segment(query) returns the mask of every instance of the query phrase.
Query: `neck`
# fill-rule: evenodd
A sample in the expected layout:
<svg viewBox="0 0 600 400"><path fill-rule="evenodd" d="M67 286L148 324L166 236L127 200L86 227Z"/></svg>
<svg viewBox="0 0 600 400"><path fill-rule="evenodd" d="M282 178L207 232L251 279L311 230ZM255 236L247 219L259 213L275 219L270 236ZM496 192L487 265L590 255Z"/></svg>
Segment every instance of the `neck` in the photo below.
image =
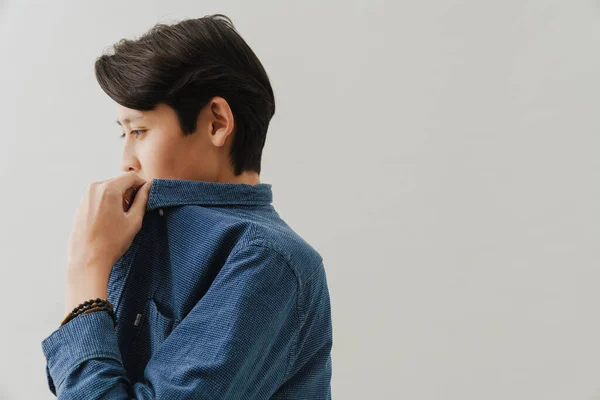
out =
<svg viewBox="0 0 600 400"><path fill-rule="evenodd" d="M228 174L218 176L216 182L232 183L243 184L255 185L260 183L260 178L259 174L253 171L243 171L240 175L234 176L232 172Z"/></svg>

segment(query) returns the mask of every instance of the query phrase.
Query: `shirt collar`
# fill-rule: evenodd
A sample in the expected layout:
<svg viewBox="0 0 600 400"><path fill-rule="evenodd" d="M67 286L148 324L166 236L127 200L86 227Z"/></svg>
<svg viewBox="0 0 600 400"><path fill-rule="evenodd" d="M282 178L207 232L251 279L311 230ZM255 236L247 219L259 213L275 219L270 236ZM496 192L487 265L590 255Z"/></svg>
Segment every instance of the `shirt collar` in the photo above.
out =
<svg viewBox="0 0 600 400"><path fill-rule="evenodd" d="M171 206L186 205L269 205L272 201L272 185L267 183L259 183L255 185L239 183L197 181L193 180L161 179L155 178L152 182L146 209L149 211L159 208Z"/></svg>

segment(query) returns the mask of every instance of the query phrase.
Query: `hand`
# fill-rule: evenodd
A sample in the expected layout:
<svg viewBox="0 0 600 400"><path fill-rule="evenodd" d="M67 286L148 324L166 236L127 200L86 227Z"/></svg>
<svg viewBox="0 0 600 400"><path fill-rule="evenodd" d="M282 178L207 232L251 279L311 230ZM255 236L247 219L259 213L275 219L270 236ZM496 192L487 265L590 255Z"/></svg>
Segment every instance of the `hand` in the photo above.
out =
<svg viewBox="0 0 600 400"><path fill-rule="evenodd" d="M108 280L112 267L131 245L135 236L141 228L146 208L151 182L146 182L133 172L127 172L115 178L99 182L94 182L88 185L86 194L82 198L76 213L68 247L65 306L66 314L82 302L99 297L107 299ZM131 207L126 212L123 203L133 188L139 188Z"/></svg>

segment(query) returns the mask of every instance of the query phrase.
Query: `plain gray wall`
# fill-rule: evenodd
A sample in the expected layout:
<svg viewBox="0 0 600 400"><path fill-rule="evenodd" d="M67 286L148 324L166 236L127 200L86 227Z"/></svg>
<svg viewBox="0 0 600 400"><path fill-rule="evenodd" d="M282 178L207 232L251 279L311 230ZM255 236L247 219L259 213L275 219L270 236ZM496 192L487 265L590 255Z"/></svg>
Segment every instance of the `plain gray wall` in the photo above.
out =
<svg viewBox="0 0 600 400"><path fill-rule="evenodd" d="M227 14L262 61L274 85L278 109L269 130L260 181L273 184L275 206L285 220L323 255L330 287L334 325L332 396L336 399L545 399L600 399L600 189L599 185L600 9L598 2L569 0L287 1L7 1L0 8L0 227L0 300L3 315L0 333L0 399L51 399L46 383L41 341L57 328L63 316L64 276L67 242L74 212L88 183L118 175L122 145L113 102L100 90L93 75L93 62L103 49L122 38L138 36L157 23L221 12Z"/></svg>

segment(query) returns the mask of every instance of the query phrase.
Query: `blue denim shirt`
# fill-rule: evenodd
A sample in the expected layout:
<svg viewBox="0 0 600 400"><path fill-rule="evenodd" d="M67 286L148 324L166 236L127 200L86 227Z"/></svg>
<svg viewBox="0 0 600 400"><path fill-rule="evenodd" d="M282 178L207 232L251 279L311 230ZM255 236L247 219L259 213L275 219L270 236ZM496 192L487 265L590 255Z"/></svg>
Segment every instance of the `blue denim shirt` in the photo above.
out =
<svg viewBox="0 0 600 400"><path fill-rule="evenodd" d="M142 227L131 246L113 266L108 283L108 298L115 308L117 320L116 332L109 313L102 311L78 316L50 334L42 343L49 390L62 399L330 399L332 327L329 293L322 256L284 222L272 205L271 184L262 183L255 185L166 179L153 179Z"/></svg>

